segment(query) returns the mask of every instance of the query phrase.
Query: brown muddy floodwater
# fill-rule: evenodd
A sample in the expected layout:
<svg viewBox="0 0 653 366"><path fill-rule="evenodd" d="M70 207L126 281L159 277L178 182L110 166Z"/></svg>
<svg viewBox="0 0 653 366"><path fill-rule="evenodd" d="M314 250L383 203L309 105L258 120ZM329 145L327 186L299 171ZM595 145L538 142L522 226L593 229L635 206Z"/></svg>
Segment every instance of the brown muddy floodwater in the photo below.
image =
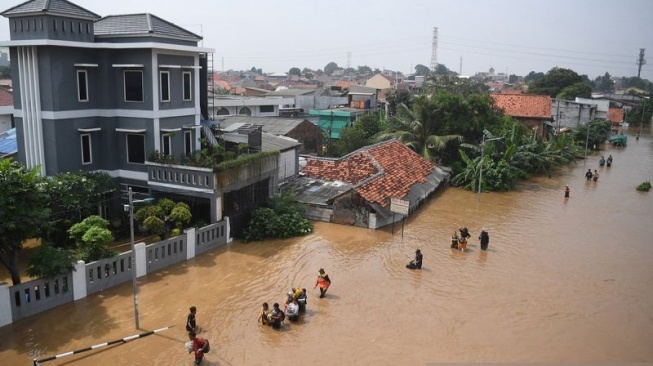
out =
<svg viewBox="0 0 653 366"><path fill-rule="evenodd" d="M192 365L192 357L183 350L186 337L184 325L188 307L196 304L201 334L212 342L212 352L206 356L206 365L423 365L430 362L653 362L653 193L636 192L635 186L645 180L653 180L653 140L647 130L638 142L632 135L626 148L610 147L550 178L544 177L521 184L516 192L483 194L479 205L474 193L450 187L408 219L402 239L400 224L392 230L376 231L317 222L314 235L290 240L231 245L141 279L141 331L134 331L131 282L0 329L0 364L5 365L30 365L32 358L52 355L170 325L175 327L153 336L47 363L59 365ZM282 302L287 291L296 285L309 289L308 312L298 324L287 324L281 332L258 324L256 319L261 302ZM462 224L469 227L473 236L468 254L449 249L451 232ZM313 286L319 267L325 267L333 282L326 299L318 299ZM418 247L424 253L424 268L413 272L404 267ZM481 227L490 231L489 252L481 252L476 237ZM602 172L598 183L586 183L583 174L588 167ZM598 168L599 154L615 156L612 168ZM571 186L571 199L563 199L564 184Z"/></svg>

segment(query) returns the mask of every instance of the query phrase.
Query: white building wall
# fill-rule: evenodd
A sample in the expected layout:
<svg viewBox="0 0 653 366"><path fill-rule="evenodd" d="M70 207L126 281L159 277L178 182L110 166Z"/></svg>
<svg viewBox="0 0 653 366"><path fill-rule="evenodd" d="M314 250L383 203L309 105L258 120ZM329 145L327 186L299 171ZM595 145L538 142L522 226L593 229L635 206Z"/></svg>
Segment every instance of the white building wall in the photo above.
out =
<svg viewBox="0 0 653 366"><path fill-rule="evenodd" d="M0 111L0 134L1 133L10 129L11 129L11 114L4 114ZM0 107L0 110L3 109L5 107ZM11 108L13 112L13 107L11 107Z"/></svg>
<svg viewBox="0 0 653 366"><path fill-rule="evenodd" d="M279 155L279 182L281 182L288 178L295 176L297 172L297 151L294 149L284 152Z"/></svg>

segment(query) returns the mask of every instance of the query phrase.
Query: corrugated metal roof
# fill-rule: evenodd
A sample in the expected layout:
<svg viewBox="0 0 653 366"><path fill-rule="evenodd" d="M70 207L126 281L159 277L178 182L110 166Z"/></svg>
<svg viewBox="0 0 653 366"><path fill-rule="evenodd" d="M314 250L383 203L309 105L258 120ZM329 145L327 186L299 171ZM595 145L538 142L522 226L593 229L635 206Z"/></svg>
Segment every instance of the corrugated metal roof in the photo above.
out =
<svg viewBox="0 0 653 366"><path fill-rule="evenodd" d="M202 37L174 24L148 13L136 14L114 15L105 17L95 22L94 27L94 32L96 36L146 35L155 35L163 37L169 37L178 38L195 41L200 41Z"/></svg>
<svg viewBox="0 0 653 366"><path fill-rule="evenodd" d="M302 123L306 119L301 119L270 117L261 117L239 116L230 116L225 118L221 123L221 127L224 129L231 125L241 123L257 124L262 126L262 131L276 135L285 135Z"/></svg>
<svg viewBox="0 0 653 366"><path fill-rule="evenodd" d="M72 18L90 19L94 20L102 17L81 7L66 0L30 0L13 7L3 12L2 15L6 17L25 16L37 14L49 14L65 16Z"/></svg>
<svg viewBox="0 0 653 366"><path fill-rule="evenodd" d="M266 96L296 96L301 95L310 94L315 92L315 89L283 89L275 91L266 94Z"/></svg>
<svg viewBox="0 0 653 366"><path fill-rule="evenodd" d="M0 134L0 156L16 154L18 149L16 134L16 128L11 129L6 131Z"/></svg>
<svg viewBox="0 0 653 366"><path fill-rule="evenodd" d="M268 133L262 132L262 151L284 151L302 145L298 141L288 137L278 136Z"/></svg>

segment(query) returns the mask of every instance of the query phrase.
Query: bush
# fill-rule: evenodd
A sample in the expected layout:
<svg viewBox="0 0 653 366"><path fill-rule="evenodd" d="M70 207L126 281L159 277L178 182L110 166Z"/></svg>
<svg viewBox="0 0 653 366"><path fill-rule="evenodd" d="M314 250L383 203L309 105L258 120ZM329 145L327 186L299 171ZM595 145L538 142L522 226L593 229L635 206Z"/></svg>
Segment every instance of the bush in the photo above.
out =
<svg viewBox="0 0 653 366"><path fill-rule="evenodd" d="M54 247L50 244L42 244L35 249L29 260L27 270L27 274L33 278L50 278L58 275L72 272L74 269L73 260L74 262L74 253L72 250Z"/></svg>
<svg viewBox="0 0 653 366"><path fill-rule="evenodd" d="M293 191L288 191L270 199L264 207L257 209L253 214L243 239L245 242L263 240L267 238L275 238L280 239L307 235L313 232L313 227L311 223L302 216L303 206L295 201Z"/></svg>
<svg viewBox="0 0 653 366"><path fill-rule="evenodd" d="M650 181L645 181L637 186L636 189L639 191L644 191L648 192L651 188L651 184Z"/></svg>

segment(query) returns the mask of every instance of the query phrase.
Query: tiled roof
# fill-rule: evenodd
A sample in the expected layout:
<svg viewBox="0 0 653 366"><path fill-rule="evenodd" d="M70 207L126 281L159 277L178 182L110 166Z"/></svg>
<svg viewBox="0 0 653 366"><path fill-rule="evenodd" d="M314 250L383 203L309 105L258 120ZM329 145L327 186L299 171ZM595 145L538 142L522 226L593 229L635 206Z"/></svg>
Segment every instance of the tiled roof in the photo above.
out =
<svg viewBox="0 0 653 366"><path fill-rule="evenodd" d="M307 165L302 171L307 177L331 181L341 181L352 185L357 193L369 203L375 203L383 207L387 206L391 197L404 198L414 184L426 182L427 176L433 172L435 165L420 156L396 140L391 140L363 148L336 160L331 159L307 158Z"/></svg>
<svg viewBox="0 0 653 366"><path fill-rule="evenodd" d="M23 16L49 14L65 16L72 18L90 19L94 20L102 17L66 0L30 0L13 7L3 12L2 15L6 17Z"/></svg>
<svg viewBox="0 0 653 366"><path fill-rule="evenodd" d="M492 97L494 99L496 106L504 111L508 115L514 117L551 119L551 107L552 103L550 97L545 95L515 94L493 94Z"/></svg>
<svg viewBox="0 0 653 366"><path fill-rule="evenodd" d="M94 32L96 36L146 35L157 35L163 37L179 38L187 40L198 41L202 39L202 37L176 25L149 13L143 13L141 14L111 15L103 18L95 22L94 27Z"/></svg>
<svg viewBox="0 0 653 366"><path fill-rule="evenodd" d="M622 108L609 108L608 113L608 120L614 123L619 123L623 122L624 116L624 112Z"/></svg>
<svg viewBox="0 0 653 366"><path fill-rule="evenodd" d="M13 94L9 91L3 88L0 88L0 107L12 106L13 108Z"/></svg>

